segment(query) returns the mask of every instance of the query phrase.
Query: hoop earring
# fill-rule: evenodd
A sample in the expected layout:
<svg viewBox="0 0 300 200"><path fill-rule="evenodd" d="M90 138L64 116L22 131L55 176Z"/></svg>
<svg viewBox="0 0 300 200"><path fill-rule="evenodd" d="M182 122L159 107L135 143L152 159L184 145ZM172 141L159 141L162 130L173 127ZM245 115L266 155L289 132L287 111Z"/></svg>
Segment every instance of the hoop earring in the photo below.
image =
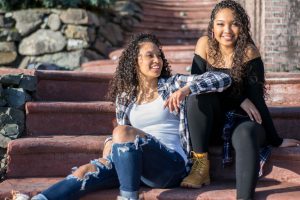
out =
<svg viewBox="0 0 300 200"><path fill-rule="evenodd" d="M212 39L214 39L214 33L213 31L211 35Z"/></svg>

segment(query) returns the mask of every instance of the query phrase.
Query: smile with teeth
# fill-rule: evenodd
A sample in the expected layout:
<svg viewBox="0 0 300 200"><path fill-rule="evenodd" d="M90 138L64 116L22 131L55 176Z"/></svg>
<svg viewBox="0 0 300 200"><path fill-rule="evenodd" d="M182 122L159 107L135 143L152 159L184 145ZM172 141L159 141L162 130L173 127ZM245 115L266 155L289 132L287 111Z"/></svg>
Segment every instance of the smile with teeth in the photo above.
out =
<svg viewBox="0 0 300 200"><path fill-rule="evenodd" d="M226 40L232 40L233 38L233 36L229 35L223 35L223 38Z"/></svg>
<svg viewBox="0 0 300 200"><path fill-rule="evenodd" d="M151 66L151 69L157 69L161 68L157 65L153 65L155 66Z"/></svg>

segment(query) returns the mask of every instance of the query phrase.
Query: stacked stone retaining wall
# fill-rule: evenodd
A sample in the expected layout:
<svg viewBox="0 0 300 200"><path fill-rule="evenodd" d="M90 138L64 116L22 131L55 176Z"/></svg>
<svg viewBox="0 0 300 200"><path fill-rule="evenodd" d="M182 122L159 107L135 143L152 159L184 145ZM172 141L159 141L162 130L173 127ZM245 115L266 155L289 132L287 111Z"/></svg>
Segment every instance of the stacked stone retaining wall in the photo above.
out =
<svg viewBox="0 0 300 200"><path fill-rule="evenodd" d="M72 70L79 68L81 64L89 61L107 58L110 49L122 46L124 42L123 31L130 31L130 28L140 20L142 11L138 4L130 1L118 1L116 5L110 10L104 10L97 13L81 9L69 9L65 10L51 9L29 9L10 12L0 12L0 67L27 68L29 64L40 63L46 63L60 65L61 69Z"/></svg>

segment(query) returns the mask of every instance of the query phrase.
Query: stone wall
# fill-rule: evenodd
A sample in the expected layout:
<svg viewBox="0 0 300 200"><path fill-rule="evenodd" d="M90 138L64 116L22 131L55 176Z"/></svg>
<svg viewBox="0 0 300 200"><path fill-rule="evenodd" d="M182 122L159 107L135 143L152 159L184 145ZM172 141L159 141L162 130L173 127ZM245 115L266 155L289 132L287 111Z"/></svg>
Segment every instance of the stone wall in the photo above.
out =
<svg viewBox="0 0 300 200"><path fill-rule="evenodd" d="M46 63L59 65L64 69L73 70L79 68L82 63L95 60L106 58L110 48L122 46L124 38L124 31L128 31L134 24L139 22L142 11L138 4L130 1L118 1L113 10L105 11L99 13L95 13L81 9L70 9L66 10L48 9L32 9L9 12L0 12L0 66L19 68L25 68L31 63Z"/></svg>
<svg viewBox="0 0 300 200"><path fill-rule="evenodd" d="M35 76L26 75L22 74L16 75L6 75L0 76L0 180L4 177L1 177L5 174L6 162L6 149L8 144L11 140L21 137L25 130L25 114L24 110L26 102L32 100L36 89L37 80Z"/></svg>
<svg viewBox="0 0 300 200"><path fill-rule="evenodd" d="M249 14L252 27L251 28L253 37L257 45L260 49L265 65L266 70L271 71L300 71L300 0L252 0L254 1L238 0L245 8Z"/></svg>

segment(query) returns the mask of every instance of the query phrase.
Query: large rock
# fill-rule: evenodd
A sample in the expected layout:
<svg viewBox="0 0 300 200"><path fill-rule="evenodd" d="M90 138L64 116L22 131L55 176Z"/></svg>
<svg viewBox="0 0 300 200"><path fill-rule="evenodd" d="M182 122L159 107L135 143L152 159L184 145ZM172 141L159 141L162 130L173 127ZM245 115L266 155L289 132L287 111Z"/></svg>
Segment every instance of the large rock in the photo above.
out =
<svg viewBox="0 0 300 200"><path fill-rule="evenodd" d="M64 23L69 24L76 24L87 25L91 25L100 26L103 22L104 21L100 20L98 16L93 13L90 12L82 9L69 9L67 10L62 12L60 16L61 19Z"/></svg>
<svg viewBox="0 0 300 200"><path fill-rule="evenodd" d="M14 42L0 42L0 52L1 52L5 51L3 52L15 51L16 49Z"/></svg>
<svg viewBox="0 0 300 200"><path fill-rule="evenodd" d="M63 35L59 32L55 32L51 30L38 30L38 31L34 33L28 37L22 40L19 46L19 53L23 55L39 55L47 53L53 53L61 51L66 45L66 40Z"/></svg>
<svg viewBox="0 0 300 200"><path fill-rule="evenodd" d="M72 25L68 25L65 31L65 34L67 38L76 39L81 39L89 42L93 42L94 41L96 36L95 31L95 29L90 27L82 26Z"/></svg>
<svg viewBox="0 0 300 200"><path fill-rule="evenodd" d="M35 76L26 75L22 75L21 82L20 80L19 88L22 88L28 91L32 91L30 92L36 91L37 83L37 77Z"/></svg>
<svg viewBox="0 0 300 200"><path fill-rule="evenodd" d="M46 63L30 63L27 67L27 69L36 70L66 70L67 68L54 64Z"/></svg>
<svg viewBox="0 0 300 200"><path fill-rule="evenodd" d="M20 109L24 109L24 106L27 101L31 100L31 97L24 89L20 88L8 88L4 90L6 100L7 100L9 106L15 108Z"/></svg>
<svg viewBox="0 0 300 200"><path fill-rule="evenodd" d="M9 117L8 115L4 113L0 113L0 130L2 128L11 121L10 115Z"/></svg>
<svg viewBox="0 0 300 200"><path fill-rule="evenodd" d="M7 102L4 97L0 97L0 107L6 106L7 104Z"/></svg>
<svg viewBox="0 0 300 200"><path fill-rule="evenodd" d="M19 32L15 29L0 28L0 41L9 41L7 42L14 41L19 41L21 40L21 36Z"/></svg>
<svg viewBox="0 0 300 200"><path fill-rule="evenodd" d="M58 14L51 14L48 19L47 24L50 29L54 31L60 30L59 29L61 25L61 21Z"/></svg>
<svg viewBox="0 0 300 200"><path fill-rule="evenodd" d="M107 40L114 46L120 46L123 41L123 37L122 32L123 32L119 25L111 23L108 23L104 26L99 28L98 32Z"/></svg>
<svg viewBox="0 0 300 200"><path fill-rule="evenodd" d="M0 65L9 64L13 62L17 59L17 53L15 52L0 52Z"/></svg>
<svg viewBox="0 0 300 200"><path fill-rule="evenodd" d="M7 64L14 62L16 60L17 56L16 48L14 42L0 42L0 65Z"/></svg>
<svg viewBox="0 0 300 200"><path fill-rule="evenodd" d="M20 82L22 75L20 74L6 74L2 76L0 76L0 83L4 86L18 86Z"/></svg>
<svg viewBox="0 0 300 200"><path fill-rule="evenodd" d="M19 126L16 124L7 124L0 130L0 134L1 134L6 137L8 137L12 139L15 139L19 137L22 133L19 129Z"/></svg>
<svg viewBox="0 0 300 200"><path fill-rule="evenodd" d="M106 43L100 39L98 38L97 38L93 46L93 47L95 50L103 55L108 56L110 46Z"/></svg>
<svg viewBox="0 0 300 200"><path fill-rule="evenodd" d="M28 64L33 63L45 63L52 64L52 63L63 67L63 69L68 70L72 70L79 69L82 63L87 62L94 60L104 59L103 58L103 57L95 52L91 53L93 51L87 50L78 50L76 51L66 52L51 54L35 57L26 57L22 63L23 66L28 66Z"/></svg>
<svg viewBox="0 0 300 200"><path fill-rule="evenodd" d="M68 39L67 45L67 49L68 51L73 50L77 50L84 49L89 47L89 43L87 41L79 39Z"/></svg>
<svg viewBox="0 0 300 200"><path fill-rule="evenodd" d="M13 17L16 21L16 28L22 36L25 36L33 32L38 29L38 28L43 22L43 17L45 13L43 11L39 10L34 10L28 9L26 10L22 10L13 12Z"/></svg>
<svg viewBox="0 0 300 200"><path fill-rule="evenodd" d="M0 135L0 147L3 148L7 148L8 143L12 140L8 137L6 137L1 134Z"/></svg>
<svg viewBox="0 0 300 200"><path fill-rule="evenodd" d="M3 108L0 108L0 112L4 113L10 117L10 121L7 123L17 124L19 126L19 130L23 131L25 127L25 115L24 111L18 109L12 108L8 108L10 107L6 108L5 106L5 108L1 107Z"/></svg>

